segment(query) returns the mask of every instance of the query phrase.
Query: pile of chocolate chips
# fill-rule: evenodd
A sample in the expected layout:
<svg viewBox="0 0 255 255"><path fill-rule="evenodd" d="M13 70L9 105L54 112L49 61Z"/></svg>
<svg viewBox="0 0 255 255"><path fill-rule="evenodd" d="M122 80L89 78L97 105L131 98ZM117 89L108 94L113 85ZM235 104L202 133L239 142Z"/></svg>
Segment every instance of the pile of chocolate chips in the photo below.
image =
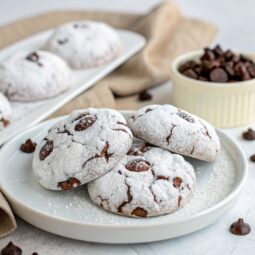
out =
<svg viewBox="0 0 255 255"><path fill-rule="evenodd" d="M243 81L248 80L255 78L255 62L248 58L242 55L236 54L229 50L224 51L220 46L221 45L216 45L216 47L211 49L207 48L204 49L204 53L200 58L200 62L190 61L183 64L179 67L179 71L184 75L190 78L205 81L223 83L227 83Z"/></svg>

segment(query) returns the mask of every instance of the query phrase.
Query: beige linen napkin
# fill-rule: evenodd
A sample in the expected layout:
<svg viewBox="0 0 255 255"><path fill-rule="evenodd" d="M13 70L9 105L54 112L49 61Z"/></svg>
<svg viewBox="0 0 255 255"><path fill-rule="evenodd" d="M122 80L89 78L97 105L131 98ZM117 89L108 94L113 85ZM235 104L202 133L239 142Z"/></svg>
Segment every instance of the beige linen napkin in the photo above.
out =
<svg viewBox="0 0 255 255"><path fill-rule="evenodd" d="M54 116L68 113L74 109L83 108L91 106L98 107L107 107L114 108L119 105L125 105L126 109L137 107L136 97L132 95L143 90L162 83L170 78L170 63L179 54L206 46L211 42L216 33L216 28L212 25L202 21L183 17L177 7L169 2L163 2L146 15L138 15L118 13L86 11L64 11L52 12L24 19L5 26L0 28L0 48L5 47L19 40L39 32L62 24L69 21L85 19L101 21L105 22L116 28L127 29L141 34L148 40L145 48L112 73L95 85L95 86L61 108ZM16 223L10 208L0 193L0 237L6 235L16 228ZM119 96L117 101L115 95ZM126 96L122 100L120 97Z"/></svg>

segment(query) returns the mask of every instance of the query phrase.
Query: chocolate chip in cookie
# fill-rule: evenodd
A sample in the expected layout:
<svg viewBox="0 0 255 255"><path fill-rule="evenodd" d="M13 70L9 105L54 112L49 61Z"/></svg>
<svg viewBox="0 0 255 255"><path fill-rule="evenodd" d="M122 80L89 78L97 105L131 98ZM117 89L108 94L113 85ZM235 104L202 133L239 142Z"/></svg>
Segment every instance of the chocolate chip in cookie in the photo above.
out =
<svg viewBox="0 0 255 255"><path fill-rule="evenodd" d="M45 159L53 150L53 141L49 140L48 139L41 149L39 155L39 157L41 161Z"/></svg>
<svg viewBox="0 0 255 255"><path fill-rule="evenodd" d="M129 161L126 166L126 169L130 170L128 171L138 172L142 172L147 171L151 168L149 163L144 160L140 159L136 159L138 160Z"/></svg>
<svg viewBox="0 0 255 255"><path fill-rule="evenodd" d="M90 127L91 126L96 122L97 118L95 115L90 115L92 114L85 116L77 123L75 127L75 131L83 131Z"/></svg>

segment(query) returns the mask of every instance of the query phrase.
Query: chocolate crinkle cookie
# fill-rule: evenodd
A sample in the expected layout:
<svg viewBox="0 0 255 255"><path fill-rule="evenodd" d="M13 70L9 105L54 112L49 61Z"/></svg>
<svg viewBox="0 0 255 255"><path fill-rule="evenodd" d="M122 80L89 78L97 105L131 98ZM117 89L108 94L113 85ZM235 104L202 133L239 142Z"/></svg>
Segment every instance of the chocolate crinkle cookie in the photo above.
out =
<svg viewBox="0 0 255 255"><path fill-rule="evenodd" d="M121 114L116 111L108 109L99 109L90 108L83 110L77 110L71 113L70 116L54 125L49 131L47 136L37 145L34 155L33 162L33 167L35 175L41 185L48 189L57 190L68 190L91 181L103 175L115 166L124 156L129 150L131 146L133 138L132 133L126 124L126 120Z"/></svg>
<svg viewBox="0 0 255 255"><path fill-rule="evenodd" d="M198 159L208 161L214 161L220 149L220 142L215 130L210 124L196 116L193 115L185 111L179 109L171 105L151 105L140 109L133 114L128 120L128 126L136 137L144 140L149 143L179 154L192 157Z"/></svg>
<svg viewBox="0 0 255 255"><path fill-rule="evenodd" d="M70 69L63 59L49 52L38 50L40 51L31 52L27 51L19 52L6 59L3 63L0 64L0 91L6 95L10 101L35 101L50 98L58 95L71 87L72 75Z"/></svg>
<svg viewBox="0 0 255 255"><path fill-rule="evenodd" d="M108 25L104 23L91 21L75 21L63 25L56 29L56 30L45 46L46 49L60 56L67 61L67 62L72 68L79 69L92 67L96 67L104 64L108 62L117 57L120 53L122 48L122 44L118 34L115 30Z"/></svg>
<svg viewBox="0 0 255 255"><path fill-rule="evenodd" d="M7 127L9 125L12 111L11 108L10 104L7 98L1 93L0 94L0 131Z"/></svg>
<svg viewBox="0 0 255 255"><path fill-rule="evenodd" d="M139 148L133 148L131 155L126 155L112 170L101 177L93 181L88 184L88 189L90 197L93 201L104 209L114 213L132 217L148 217L161 215L174 212L187 203L193 195L193 190L195 182L195 174L192 165L186 161L182 156L175 154L161 148L143 146Z"/></svg>

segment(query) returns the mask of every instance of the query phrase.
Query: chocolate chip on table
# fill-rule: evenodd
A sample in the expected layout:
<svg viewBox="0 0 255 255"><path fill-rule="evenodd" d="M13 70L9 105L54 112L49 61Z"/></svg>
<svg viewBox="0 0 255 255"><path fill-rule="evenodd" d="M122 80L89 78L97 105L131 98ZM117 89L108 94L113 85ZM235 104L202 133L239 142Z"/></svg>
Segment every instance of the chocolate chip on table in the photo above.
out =
<svg viewBox="0 0 255 255"><path fill-rule="evenodd" d="M133 160L127 163L126 168L127 169L130 171L136 172L140 172L147 171L150 169L150 164L147 162L141 159L136 159L138 160Z"/></svg>
<svg viewBox="0 0 255 255"><path fill-rule="evenodd" d="M142 91L139 95L139 99L140 101L144 101L151 100L152 99L152 95L146 90Z"/></svg>
<svg viewBox="0 0 255 255"><path fill-rule="evenodd" d="M210 73L210 80L213 82L224 83L228 81L228 76L225 70L221 68L217 68L213 69Z"/></svg>
<svg viewBox="0 0 255 255"><path fill-rule="evenodd" d="M19 247L15 245L11 242L9 242L8 245L1 250L1 255L21 255L22 253L22 249Z"/></svg>
<svg viewBox="0 0 255 255"><path fill-rule="evenodd" d="M250 160L253 162L255 162L255 154L254 154L250 156Z"/></svg>
<svg viewBox="0 0 255 255"><path fill-rule="evenodd" d="M223 83L228 83L249 80L255 78L255 63L250 59L245 56L236 54L229 50L224 51L218 44L216 47L211 49L206 47L204 50L204 54L200 57L200 61L188 61L180 65L178 69L180 73L190 78L205 81Z"/></svg>
<svg viewBox="0 0 255 255"><path fill-rule="evenodd" d="M32 255L40 255L36 252L33 252Z"/></svg>
<svg viewBox="0 0 255 255"><path fill-rule="evenodd" d="M41 149L39 155L40 160L44 160L53 150L54 144L53 146L53 141L47 140L46 142Z"/></svg>
<svg viewBox="0 0 255 255"><path fill-rule="evenodd" d="M250 141L255 140L255 131L253 129L249 128L247 131L243 132L242 137L244 138L242 139L249 140Z"/></svg>
<svg viewBox="0 0 255 255"><path fill-rule="evenodd" d="M30 139L28 139L24 142L26 143L21 144L20 149L21 151L26 153L30 153L34 152L36 147L36 143L35 143Z"/></svg>
<svg viewBox="0 0 255 255"><path fill-rule="evenodd" d="M249 225L250 224L245 223L243 219L241 218L238 219L238 220L231 224L230 228L230 232L235 235L246 235L250 233L251 229Z"/></svg>
<svg viewBox="0 0 255 255"><path fill-rule="evenodd" d="M75 126L75 131L83 131L91 126L96 122L97 118L95 115L90 115L92 114L88 115L87 115L80 119L79 121Z"/></svg>

